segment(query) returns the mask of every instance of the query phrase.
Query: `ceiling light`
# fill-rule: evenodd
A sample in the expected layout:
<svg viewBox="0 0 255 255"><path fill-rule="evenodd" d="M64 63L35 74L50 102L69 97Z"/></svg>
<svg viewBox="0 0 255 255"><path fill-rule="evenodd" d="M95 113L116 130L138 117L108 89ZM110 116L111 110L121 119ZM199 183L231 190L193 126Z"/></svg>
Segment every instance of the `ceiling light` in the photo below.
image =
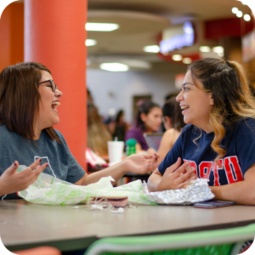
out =
<svg viewBox="0 0 255 255"><path fill-rule="evenodd" d="M213 47L213 52L217 53L218 54L223 54L224 52L224 48L221 46L215 46L217 47Z"/></svg>
<svg viewBox="0 0 255 255"><path fill-rule="evenodd" d="M249 20L250 22L251 18L249 14L245 14L244 16L244 20L248 22Z"/></svg>
<svg viewBox="0 0 255 255"><path fill-rule="evenodd" d="M129 69L129 67L127 65L119 63L104 63L100 64L100 69L113 72L121 72L128 71Z"/></svg>
<svg viewBox="0 0 255 255"><path fill-rule="evenodd" d="M175 61L181 61L182 60L182 56L179 54L174 54L173 56L172 54L172 59Z"/></svg>
<svg viewBox="0 0 255 255"><path fill-rule="evenodd" d="M191 64L192 63L192 59L187 57L188 58L183 58L183 61L181 61L185 64Z"/></svg>
<svg viewBox="0 0 255 255"><path fill-rule="evenodd" d="M86 23L85 28L88 31L99 31L106 32L113 31L119 28L119 25L114 23L88 23L90 22Z"/></svg>
<svg viewBox="0 0 255 255"><path fill-rule="evenodd" d="M160 48L159 47L158 45L151 45L150 46L146 46L142 49L146 52L153 53L158 53Z"/></svg>
<svg viewBox="0 0 255 255"><path fill-rule="evenodd" d="M236 14L237 17L241 18L243 15L242 11L238 11Z"/></svg>
<svg viewBox="0 0 255 255"><path fill-rule="evenodd" d="M97 44L97 41L93 39L86 39L85 44L87 46L93 46Z"/></svg>
<svg viewBox="0 0 255 255"><path fill-rule="evenodd" d="M204 52L205 53L210 52L210 50L211 50L209 46L200 46L199 48L200 52Z"/></svg>
<svg viewBox="0 0 255 255"><path fill-rule="evenodd" d="M238 12L238 8L237 7L233 7L232 9L232 13L235 14Z"/></svg>

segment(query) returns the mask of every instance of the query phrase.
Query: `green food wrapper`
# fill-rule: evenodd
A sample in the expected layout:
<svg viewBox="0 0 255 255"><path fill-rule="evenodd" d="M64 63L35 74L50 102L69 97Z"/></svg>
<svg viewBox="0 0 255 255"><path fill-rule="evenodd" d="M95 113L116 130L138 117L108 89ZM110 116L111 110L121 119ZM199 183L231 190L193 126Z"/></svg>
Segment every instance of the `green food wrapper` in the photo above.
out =
<svg viewBox="0 0 255 255"><path fill-rule="evenodd" d="M101 196L128 196L129 202L133 202L143 204L156 205L143 191L143 185L141 181L137 180L127 184L116 187L112 187L111 181L115 180L111 177L106 177L102 178L96 183L85 186L81 186L72 184L54 177L45 173L41 173L36 181L32 184L25 190L18 192L19 195L27 201L34 203L44 204L59 205L63 205L85 203L90 197ZM28 167L20 165L17 171L20 172Z"/></svg>

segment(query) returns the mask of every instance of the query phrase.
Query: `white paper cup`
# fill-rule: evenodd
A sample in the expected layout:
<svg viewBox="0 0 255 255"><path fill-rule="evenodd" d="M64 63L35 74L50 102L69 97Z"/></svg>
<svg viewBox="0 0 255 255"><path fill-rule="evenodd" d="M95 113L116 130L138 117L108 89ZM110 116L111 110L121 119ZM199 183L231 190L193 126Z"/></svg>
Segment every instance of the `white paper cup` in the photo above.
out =
<svg viewBox="0 0 255 255"><path fill-rule="evenodd" d="M124 143L123 141L108 141L108 149L109 161L110 165L117 163L122 160L123 155Z"/></svg>

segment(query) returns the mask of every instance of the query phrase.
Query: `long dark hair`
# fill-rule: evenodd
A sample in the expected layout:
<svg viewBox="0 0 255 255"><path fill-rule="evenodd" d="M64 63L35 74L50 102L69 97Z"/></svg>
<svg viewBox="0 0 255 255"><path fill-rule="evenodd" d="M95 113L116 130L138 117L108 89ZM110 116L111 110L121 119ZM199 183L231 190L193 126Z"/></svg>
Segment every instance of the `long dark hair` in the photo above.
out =
<svg viewBox="0 0 255 255"><path fill-rule="evenodd" d="M196 86L196 81L199 80L203 85L203 90L206 92L211 92L214 102L214 104L210 113L210 124L214 130L215 136L212 142L211 146L215 152L219 155L216 159L221 158L226 154L225 148L220 147L220 141L225 137L226 129L230 127L240 119L249 117L251 118L255 118L255 104L243 67L238 63L234 61L226 61L221 59L207 58L193 63L188 69L191 73L193 81Z"/></svg>
<svg viewBox="0 0 255 255"><path fill-rule="evenodd" d="M115 122L117 123L115 124L119 124L120 121L122 116L124 115L124 111L123 110L119 110L116 116Z"/></svg>
<svg viewBox="0 0 255 255"><path fill-rule="evenodd" d="M162 109L163 113L163 117L168 117L171 119L172 127L173 128L180 132L181 130L185 125L184 121L183 120L183 116L178 102L177 102L175 97L170 97L165 103Z"/></svg>
<svg viewBox="0 0 255 255"><path fill-rule="evenodd" d="M143 122L141 118L141 114L144 113L146 115L148 115L152 108L156 107L160 108L161 107L157 104L151 101L145 101L145 102L141 104L137 113L135 123L135 128L141 129L142 131L146 131L146 127L144 122Z"/></svg>
<svg viewBox="0 0 255 255"><path fill-rule="evenodd" d="M6 67L0 74L0 124L6 126L8 130L16 133L25 138L33 140L34 138L34 124L39 112L39 106L40 94L38 89L41 78L41 71L46 71L51 74L50 70L42 64L34 62L28 62L26 63L22 63ZM45 129L46 133L49 135L50 139L60 141L53 128L51 127Z"/></svg>

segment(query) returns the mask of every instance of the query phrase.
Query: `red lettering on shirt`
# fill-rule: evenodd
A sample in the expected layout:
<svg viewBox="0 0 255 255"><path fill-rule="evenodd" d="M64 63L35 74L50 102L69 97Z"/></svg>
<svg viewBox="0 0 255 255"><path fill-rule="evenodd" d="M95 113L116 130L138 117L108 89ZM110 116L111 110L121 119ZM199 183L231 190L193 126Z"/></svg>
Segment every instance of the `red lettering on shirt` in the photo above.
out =
<svg viewBox="0 0 255 255"><path fill-rule="evenodd" d="M194 173L197 175L198 175L196 162L191 160L184 160L186 159L182 160L185 162L189 162L190 166L194 168L195 169Z"/></svg>
<svg viewBox="0 0 255 255"><path fill-rule="evenodd" d="M221 159L217 160L217 162L219 164L214 163L213 168L214 182L214 186L220 186L219 177L219 169L223 169L223 161L224 160Z"/></svg>
<svg viewBox="0 0 255 255"><path fill-rule="evenodd" d="M199 168L199 176L200 178L204 178L208 179L209 177L209 175L213 165L213 162L209 161L204 161L200 163Z"/></svg>
<svg viewBox="0 0 255 255"><path fill-rule="evenodd" d="M237 156L232 156L224 158L224 165L227 179L229 184L236 182L241 181L243 180L243 176L242 173L241 168L238 162Z"/></svg>

